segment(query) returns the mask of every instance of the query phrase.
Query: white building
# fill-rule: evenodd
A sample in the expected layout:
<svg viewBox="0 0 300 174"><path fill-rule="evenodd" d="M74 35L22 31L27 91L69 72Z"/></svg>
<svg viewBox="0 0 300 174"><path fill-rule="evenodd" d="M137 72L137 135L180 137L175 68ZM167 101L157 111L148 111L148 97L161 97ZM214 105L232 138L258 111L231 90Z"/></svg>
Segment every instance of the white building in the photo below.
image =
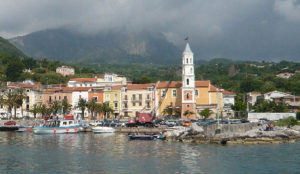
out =
<svg viewBox="0 0 300 174"><path fill-rule="evenodd" d="M234 112L231 108L231 106L235 104L235 98L236 94L232 92L224 90L223 93L223 116L227 116L229 117L234 116L234 114L233 116Z"/></svg>
<svg viewBox="0 0 300 174"><path fill-rule="evenodd" d="M278 91L270 91L272 92L265 93L264 96L264 100L272 101L277 99L289 96L291 96L290 94Z"/></svg>
<svg viewBox="0 0 300 174"><path fill-rule="evenodd" d="M68 87L93 87L106 86L125 85L127 84L127 80L125 76L114 74L104 73L106 74L101 74L92 78L74 78L70 79L68 83Z"/></svg>
<svg viewBox="0 0 300 174"><path fill-rule="evenodd" d="M74 118L81 116L81 112L80 108L77 107L78 105L79 100L82 99L86 100L87 102L89 99L89 90L92 88L87 87L85 88L74 88L72 91L72 114L76 117ZM87 117L88 115L88 111L86 108L84 115L84 117Z"/></svg>
<svg viewBox="0 0 300 174"><path fill-rule="evenodd" d="M73 75L75 74L75 72L74 68L73 68L69 66L60 66L62 67L57 67L56 69L56 73L60 74L64 76Z"/></svg>
<svg viewBox="0 0 300 174"><path fill-rule="evenodd" d="M279 73L281 74L277 74L276 77L288 79L294 75L293 73Z"/></svg>

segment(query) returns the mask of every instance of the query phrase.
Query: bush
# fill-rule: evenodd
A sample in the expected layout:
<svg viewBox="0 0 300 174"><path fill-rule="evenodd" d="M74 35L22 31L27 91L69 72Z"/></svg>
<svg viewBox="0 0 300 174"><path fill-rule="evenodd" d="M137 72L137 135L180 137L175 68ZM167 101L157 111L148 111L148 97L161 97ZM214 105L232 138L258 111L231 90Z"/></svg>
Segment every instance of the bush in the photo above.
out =
<svg viewBox="0 0 300 174"><path fill-rule="evenodd" d="M298 125L298 122L296 118L292 117L288 117L288 118L278 120L278 121L274 123L274 125L279 126L291 126Z"/></svg>
<svg viewBox="0 0 300 174"><path fill-rule="evenodd" d="M300 120L300 112L297 112L296 115L296 119L299 120Z"/></svg>

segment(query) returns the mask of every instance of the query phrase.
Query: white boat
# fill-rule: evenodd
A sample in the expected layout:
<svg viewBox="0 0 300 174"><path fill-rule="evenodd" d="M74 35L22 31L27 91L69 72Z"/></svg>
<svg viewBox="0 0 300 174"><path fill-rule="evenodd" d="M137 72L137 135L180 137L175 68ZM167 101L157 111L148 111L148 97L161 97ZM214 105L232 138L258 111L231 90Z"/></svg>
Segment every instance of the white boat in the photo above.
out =
<svg viewBox="0 0 300 174"><path fill-rule="evenodd" d="M115 132L115 129L111 127L107 127L97 126L95 127L93 127L92 130L94 133L111 133Z"/></svg>
<svg viewBox="0 0 300 174"><path fill-rule="evenodd" d="M46 122L42 125L37 127L33 127L32 130L34 133L39 134L55 134L72 133L77 133L80 131L80 127L81 127L78 121L76 120L55 120L53 121L48 121Z"/></svg>

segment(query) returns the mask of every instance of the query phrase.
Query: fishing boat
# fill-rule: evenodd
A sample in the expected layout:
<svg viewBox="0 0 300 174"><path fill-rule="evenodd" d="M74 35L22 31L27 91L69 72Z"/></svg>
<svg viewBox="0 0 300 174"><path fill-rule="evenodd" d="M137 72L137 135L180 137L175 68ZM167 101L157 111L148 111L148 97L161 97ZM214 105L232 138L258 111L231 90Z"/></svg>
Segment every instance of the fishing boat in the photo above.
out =
<svg viewBox="0 0 300 174"><path fill-rule="evenodd" d="M140 134L135 134L131 135L127 135L129 136L129 140L153 140L156 138L152 135Z"/></svg>
<svg viewBox="0 0 300 174"><path fill-rule="evenodd" d="M32 131L37 134L56 134L73 133L78 133L80 129L80 125L78 121L76 120L50 120L52 121L47 121L43 124L41 126L35 127L32 128Z"/></svg>
<svg viewBox="0 0 300 174"><path fill-rule="evenodd" d="M92 130L94 133L111 133L115 132L115 129L111 127L95 126L97 127L93 127Z"/></svg>

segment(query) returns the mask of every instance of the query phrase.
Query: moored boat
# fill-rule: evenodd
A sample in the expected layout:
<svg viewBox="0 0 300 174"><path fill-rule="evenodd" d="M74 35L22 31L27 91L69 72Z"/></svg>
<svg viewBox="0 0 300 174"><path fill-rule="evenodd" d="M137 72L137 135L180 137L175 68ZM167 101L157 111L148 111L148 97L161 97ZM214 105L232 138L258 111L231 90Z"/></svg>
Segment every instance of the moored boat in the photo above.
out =
<svg viewBox="0 0 300 174"><path fill-rule="evenodd" d="M92 130L94 133L111 133L115 132L115 129L111 127L107 127L97 126L95 127L93 127Z"/></svg>
<svg viewBox="0 0 300 174"><path fill-rule="evenodd" d="M56 134L73 133L78 133L80 129L80 125L78 121L76 120L54 120L52 121L47 121L42 125L37 127L33 127L32 130L34 133L39 134Z"/></svg>

